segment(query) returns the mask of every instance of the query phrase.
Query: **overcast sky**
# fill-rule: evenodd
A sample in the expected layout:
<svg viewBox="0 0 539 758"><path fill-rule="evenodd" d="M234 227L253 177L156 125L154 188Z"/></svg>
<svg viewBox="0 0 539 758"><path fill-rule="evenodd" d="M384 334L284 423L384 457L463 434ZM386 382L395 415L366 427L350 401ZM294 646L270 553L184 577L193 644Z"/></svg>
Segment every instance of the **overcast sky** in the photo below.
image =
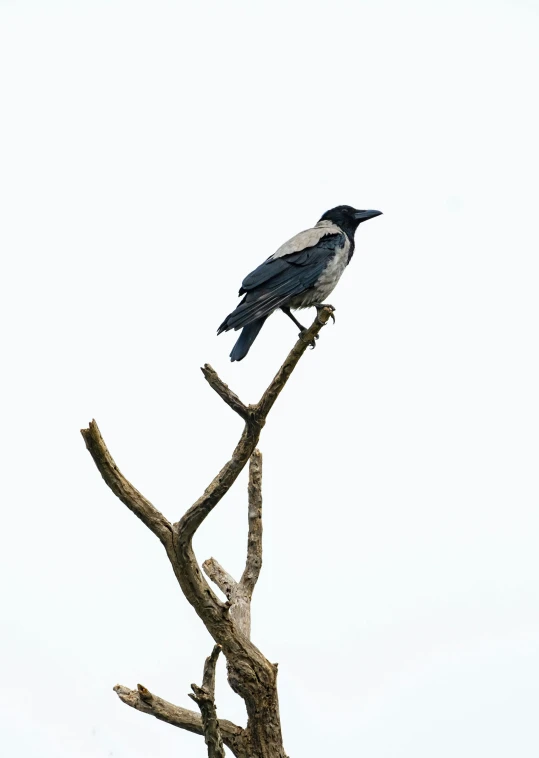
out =
<svg viewBox="0 0 539 758"><path fill-rule="evenodd" d="M198 367L209 361L245 402L256 401L297 337L287 317L275 313L243 363L229 364L234 335L215 336L216 328L235 305L240 280L294 233L313 225L327 208L344 203L385 213L359 229L355 256L333 296L338 323L323 330L317 349L306 354L271 415L260 444L264 457L264 566L253 604L253 640L278 668L285 748L292 758L349 755L373 758L536 758L539 753L538 433L539 209L539 5L536 0L252 2L0 0L0 219L2 342L2 462L0 743L9 758L205 756L204 740L129 709L112 693L113 684L143 685L185 708L190 682L198 682L212 641L178 588L159 542L105 487L78 432L94 416L120 468L172 521L181 517L227 459L241 431L241 422L206 385ZM201 561L213 554L236 577L242 571L246 534L246 479L244 475L199 531L195 547ZM221 661L217 695L218 715L245 723L243 703L227 687Z"/></svg>

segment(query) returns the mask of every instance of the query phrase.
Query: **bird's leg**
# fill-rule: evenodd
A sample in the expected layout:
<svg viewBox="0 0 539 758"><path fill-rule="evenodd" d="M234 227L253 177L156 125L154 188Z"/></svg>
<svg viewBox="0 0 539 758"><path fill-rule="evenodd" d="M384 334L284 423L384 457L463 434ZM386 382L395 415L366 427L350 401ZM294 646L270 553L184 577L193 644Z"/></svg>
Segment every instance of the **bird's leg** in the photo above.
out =
<svg viewBox="0 0 539 758"><path fill-rule="evenodd" d="M306 330L306 329L295 317L292 313L289 307L285 306L281 306L281 310L291 319L300 330L302 332Z"/></svg>
<svg viewBox="0 0 539 758"><path fill-rule="evenodd" d="M306 327L303 326L295 317L291 312L290 308L286 306L281 306L281 310L291 319L300 330L300 335L306 331ZM311 348L315 348L315 341L314 339L311 343ZM316 335L315 339L319 339L319 335Z"/></svg>
<svg viewBox="0 0 539 758"><path fill-rule="evenodd" d="M316 303L318 304L314 304L314 306L317 310L318 313L325 308L331 308L333 312L329 315L333 321L334 324L335 322L335 318L334 314L335 308L331 304L323 303Z"/></svg>

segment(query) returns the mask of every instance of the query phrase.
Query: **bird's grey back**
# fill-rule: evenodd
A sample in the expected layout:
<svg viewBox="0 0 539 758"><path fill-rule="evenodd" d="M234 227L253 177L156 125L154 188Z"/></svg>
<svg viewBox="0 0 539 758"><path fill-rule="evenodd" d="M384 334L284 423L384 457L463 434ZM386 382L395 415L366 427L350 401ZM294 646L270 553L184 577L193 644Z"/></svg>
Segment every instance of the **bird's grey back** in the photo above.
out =
<svg viewBox="0 0 539 758"><path fill-rule="evenodd" d="M332 222L324 220L319 222L315 227L302 231L283 244L270 258L275 259L316 246L324 236L332 234L342 234L342 230Z"/></svg>

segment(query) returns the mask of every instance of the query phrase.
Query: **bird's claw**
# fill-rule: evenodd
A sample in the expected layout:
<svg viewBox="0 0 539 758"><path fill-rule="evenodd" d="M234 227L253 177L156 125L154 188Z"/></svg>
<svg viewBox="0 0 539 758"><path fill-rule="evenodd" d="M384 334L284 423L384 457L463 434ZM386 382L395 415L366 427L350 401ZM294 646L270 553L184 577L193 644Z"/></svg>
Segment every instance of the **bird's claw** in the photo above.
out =
<svg viewBox="0 0 539 758"><path fill-rule="evenodd" d="M314 349L316 346L316 340L320 339L318 333L308 344L311 349ZM308 329L304 328L300 332L298 336L301 337L307 330Z"/></svg>
<svg viewBox="0 0 539 758"><path fill-rule="evenodd" d="M318 315L319 315L321 311L325 308L330 308L331 310L330 317L333 321L334 324L336 322L334 313L335 311L335 307L330 304L325 303L321 303L315 305Z"/></svg>

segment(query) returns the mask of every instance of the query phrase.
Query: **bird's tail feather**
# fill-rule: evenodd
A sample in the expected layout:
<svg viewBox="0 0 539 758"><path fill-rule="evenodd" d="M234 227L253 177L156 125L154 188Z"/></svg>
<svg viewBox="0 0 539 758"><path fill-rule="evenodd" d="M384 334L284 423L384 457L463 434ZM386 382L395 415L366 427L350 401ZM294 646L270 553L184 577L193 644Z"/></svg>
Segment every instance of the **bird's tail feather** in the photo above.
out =
<svg viewBox="0 0 539 758"><path fill-rule="evenodd" d="M263 317L243 327L241 334L234 346L230 354L230 358L232 362L242 360L246 355L261 329L267 317Z"/></svg>

